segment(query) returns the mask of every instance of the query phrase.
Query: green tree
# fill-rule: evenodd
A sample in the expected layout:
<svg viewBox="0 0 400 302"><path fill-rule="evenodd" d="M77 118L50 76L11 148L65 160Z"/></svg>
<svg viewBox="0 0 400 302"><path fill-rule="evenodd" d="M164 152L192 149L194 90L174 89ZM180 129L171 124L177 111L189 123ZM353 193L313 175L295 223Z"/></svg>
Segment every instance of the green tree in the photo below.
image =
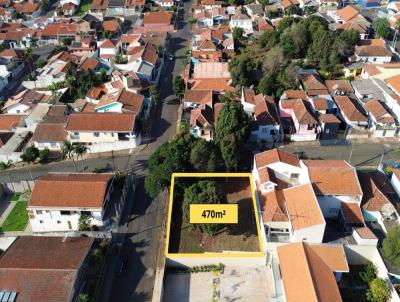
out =
<svg viewBox="0 0 400 302"><path fill-rule="evenodd" d="M33 48L29 47L28 47L24 49L24 52L23 57L24 55L24 60L28 65L29 66L30 74L32 74L32 62Z"/></svg>
<svg viewBox="0 0 400 302"><path fill-rule="evenodd" d="M161 191L165 187L169 186L172 173L177 172L185 172L190 168L190 164L189 160L193 144L197 139L187 133L177 134L176 138L160 146L150 157L148 162L149 168L149 173L145 180L145 190L151 198L155 198Z"/></svg>
<svg viewBox="0 0 400 302"><path fill-rule="evenodd" d="M88 294L80 293L82 294L79 294L76 300L76 302L89 302L90 300Z"/></svg>
<svg viewBox="0 0 400 302"><path fill-rule="evenodd" d="M149 90L151 95L151 100L153 104L157 104L159 100L160 99L159 94L158 86L156 85L151 85Z"/></svg>
<svg viewBox="0 0 400 302"><path fill-rule="evenodd" d="M220 145L221 154L227 171L237 171L238 167L238 163L240 158L240 154L239 141L237 137L233 134L229 134L221 140Z"/></svg>
<svg viewBox="0 0 400 302"><path fill-rule="evenodd" d="M262 46L262 48L266 47L270 49L276 46L279 42L279 35L278 31L274 30L272 31L264 31L260 36L258 41L261 48Z"/></svg>
<svg viewBox="0 0 400 302"><path fill-rule="evenodd" d="M386 236L384 240L383 241L383 251L385 255L395 267L400 268L400 225L395 226L397 227L392 228L388 231Z"/></svg>
<svg viewBox="0 0 400 302"><path fill-rule="evenodd" d="M242 39L244 31L242 28L238 27L234 27L232 33L232 35L235 41L240 41Z"/></svg>
<svg viewBox="0 0 400 302"><path fill-rule="evenodd" d="M70 159L72 159L73 164L76 171L77 171L77 169L74 158L74 154L75 150L73 145L70 141L66 140L64 142L63 140L62 152L64 157L66 156Z"/></svg>
<svg viewBox="0 0 400 302"><path fill-rule="evenodd" d="M251 122L249 116L245 112L242 105L237 102L233 101L225 103L218 116L218 119L215 131L217 136L215 138L217 143L220 143L222 139L226 137L231 134L234 134L237 139L242 142L248 139L250 132L250 124Z"/></svg>
<svg viewBox="0 0 400 302"><path fill-rule="evenodd" d="M40 162L45 162L49 157L50 152L49 149L45 148L45 149L39 151L39 156Z"/></svg>
<svg viewBox="0 0 400 302"><path fill-rule="evenodd" d="M39 155L39 151L36 147L32 146L30 146L26 148L20 156L23 161L28 163L32 163L37 159Z"/></svg>
<svg viewBox="0 0 400 302"><path fill-rule="evenodd" d="M243 86L248 87L252 85L256 82L257 78L257 74L260 70L261 66L253 57L245 53L237 55L229 62L229 69L230 73L235 85L237 85L242 88Z"/></svg>
<svg viewBox="0 0 400 302"><path fill-rule="evenodd" d="M77 156L77 158L81 158L82 167L82 171L84 171L84 162L83 155L88 151L88 147L86 145L79 143L74 146L73 151Z"/></svg>
<svg viewBox="0 0 400 302"><path fill-rule="evenodd" d="M375 33L375 37L380 38L386 39L389 35L390 33L390 25L387 19L382 17L378 18L374 18L372 22L372 27Z"/></svg>
<svg viewBox="0 0 400 302"><path fill-rule="evenodd" d="M85 214L81 214L78 221L78 231L89 231L91 226L91 217L89 215Z"/></svg>
<svg viewBox="0 0 400 302"><path fill-rule="evenodd" d="M227 203L226 196L219 188L216 182L207 180L203 180L205 181L200 181L192 185L184 190L184 196L182 206L183 215L185 223L189 223L190 209L190 204L222 204ZM199 226L201 229L203 231L210 235L214 234L224 226L221 224L195 224L194 227Z"/></svg>
<svg viewBox="0 0 400 302"><path fill-rule="evenodd" d="M197 22L197 20L194 16L190 16L188 19L188 23L192 25L193 24Z"/></svg>
<svg viewBox="0 0 400 302"><path fill-rule="evenodd" d="M217 171L221 161L220 151L214 142L210 142L200 139L194 143L190 156L190 162L195 169L200 172L215 172Z"/></svg>
<svg viewBox="0 0 400 302"><path fill-rule="evenodd" d="M179 76L179 75L175 77L173 81L173 88L174 94L180 98L183 98L185 90L185 83L181 76Z"/></svg>
<svg viewBox="0 0 400 302"><path fill-rule="evenodd" d="M368 262L363 268L363 271L359 272L359 275L362 281L363 280L366 284L370 284L376 277L377 272L377 268L375 266L372 262Z"/></svg>
<svg viewBox="0 0 400 302"><path fill-rule="evenodd" d="M369 289L367 290L366 297L368 301L373 302L386 302L390 300L391 296L391 292L386 283L382 278L375 278L369 285Z"/></svg>

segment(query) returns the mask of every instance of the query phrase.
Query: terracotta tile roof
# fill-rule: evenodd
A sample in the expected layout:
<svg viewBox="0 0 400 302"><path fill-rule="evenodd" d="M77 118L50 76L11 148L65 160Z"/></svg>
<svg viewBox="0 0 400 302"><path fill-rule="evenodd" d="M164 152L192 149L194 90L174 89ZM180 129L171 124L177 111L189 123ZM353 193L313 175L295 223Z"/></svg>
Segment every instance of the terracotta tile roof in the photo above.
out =
<svg viewBox="0 0 400 302"><path fill-rule="evenodd" d="M346 22L359 15L359 11L349 5L348 5L343 8L336 11L336 15L340 17L342 20Z"/></svg>
<svg viewBox="0 0 400 302"><path fill-rule="evenodd" d="M50 302L67 301L71 300L77 275L80 267L87 255L93 243L93 239L86 237L76 237L72 238L36 236L23 236L17 238L9 248L0 258L0 282L2 289L9 289L17 292L17 301L26 301L37 302L46 301Z"/></svg>
<svg viewBox="0 0 400 302"><path fill-rule="evenodd" d="M342 91L346 93L354 93L353 88L349 80L326 80L325 83L329 91L329 92L333 94L336 90ZM371 65L365 65L368 66L373 66Z"/></svg>
<svg viewBox="0 0 400 302"><path fill-rule="evenodd" d="M30 14L33 13L38 10L39 6L39 3L25 2L21 3L14 3L14 8L16 12L22 13L26 13Z"/></svg>
<svg viewBox="0 0 400 302"><path fill-rule="evenodd" d="M7 100L2 109L4 110L8 108L13 105L21 103L21 104L25 104L29 106L36 104L45 100L49 97L40 92L34 90L28 89L26 89L11 97Z"/></svg>
<svg viewBox="0 0 400 302"><path fill-rule="evenodd" d="M364 220L360 207L358 203L354 203L342 202L341 205L341 210L346 224L351 224L364 225Z"/></svg>
<svg viewBox="0 0 400 302"><path fill-rule="evenodd" d="M66 127L66 131L79 132L131 132L134 130L135 118L136 115L133 113L108 113L75 113L71 114L68 120Z"/></svg>
<svg viewBox="0 0 400 302"><path fill-rule="evenodd" d="M309 175L316 195L338 195L361 196L362 193L355 169L344 160L304 160L303 162L308 169Z"/></svg>
<svg viewBox="0 0 400 302"><path fill-rule="evenodd" d="M218 103L214 104L214 125L216 125L218 120L218 117L220 112L224 106L226 104L222 103Z"/></svg>
<svg viewBox="0 0 400 302"><path fill-rule="evenodd" d="M297 230L310 227L316 225L325 224L325 221L323 217L317 200L311 185L309 184L305 184L285 189L282 192L287 205L287 209L293 229Z"/></svg>
<svg viewBox="0 0 400 302"><path fill-rule="evenodd" d="M368 121L368 118L358 109L350 98L346 96L335 96L334 99L337 105L342 112L350 121L357 122L364 122Z"/></svg>
<svg viewBox="0 0 400 302"><path fill-rule="evenodd" d="M102 22L102 26L105 31L112 32L116 32L118 30L119 26L119 24L117 20L113 19L109 20L105 20Z"/></svg>
<svg viewBox="0 0 400 302"><path fill-rule="evenodd" d="M258 95L256 97L255 95L256 103L256 104L254 108L254 114L256 122L261 125L280 125L277 109L274 101L270 96L266 96Z"/></svg>
<svg viewBox="0 0 400 302"><path fill-rule="evenodd" d="M367 64L363 67L363 71L366 73L370 76L372 76L377 75L381 73L381 70L378 68L379 67L373 64Z"/></svg>
<svg viewBox="0 0 400 302"><path fill-rule="evenodd" d="M197 79L193 81L191 81L191 90L212 90L218 92L224 93L226 91L234 91L235 87L231 86L230 80L226 79L210 78L206 78L208 79Z"/></svg>
<svg viewBox="0 0 400 302"><path fill-rule="evenodd" d="M22 50L11 48L7 49L4 49L4 50L0 52L0 57L9 59L16 58L23 58L24 56L24 51Z"/></svg>
<svg viewBox="0 0 400 302"><path fill-rule="evenodd" d="M326 95L330 94L329 93L327 89L310 89L308 90L307 91L307 95L312 97L313 96Z"/></svg>
<svg viewBox="0 0 400 302"><path fill-rule="evenodd" d="M285 100L281 100L281 104L282 108L291 109L292 109L295 116L297 120L300 124L316 124L318 123L314 114L313 110L310 105L309 101L304 101L300 99L287 99Z"/></svg>
<svg viewBox="0 0 400 302"><path fill-rule="evenodd" d="M274 30L274 27L270 24L263 18L259 18L257 21L258 26L258 30L261 31L270 31Z"/></svg>
<svg viewBox="0 0 400 302"><path fill-rule="evenodd" d="M214 43L207 39L205 39L201 41L197 47L199 50L203 50L207 49L216 50L216 45Z"/></svg>
<svg viewBox="0 0 400 302"><path fill-rule="evenodd" d="M190 126L191 128L197 126L201 128L206 128L211 129L212 121L212 110L209 106L205 105L206 106L202 106L202 108L192 109L190 113Z"/></svg>
<svg viewBox="0 0 400 302"><path fill-rule="evenodd" d="M273 163L280 162L281 162L300 168L300 162L297 155L287 152L276 148L274 149L269 150L259 153L258 152L255 156L256 167L259 169Z"/></svg>
<svg viewBox="0 0 400 302"><path fill-rule="evenodd" d="M84 70L96 70L99 65L100 65L100 62L94 59L88 57L79 65L79 69Z"/></svg>
<svg viewBox="0 0 400 302"><path fill-rule="evenodd" d="M325 264L327 264L330 269L335 272L349 272L350 270L347 261L346 255L343 247L342 246L311 244L309 246L320 258L324 260Z"/></svg>
<svg viewBox="0 0 400 302"><path fill-rule="evenodd" d="M396 76L391 77L385 80L386 83L391 86L391 87L396 93L400 95L400 75L396 75Z"/></svg>
<svg viewBox="0 0 400 302"><path fill-rule="evenodd" d="M333 114L321 114L319 117L320 121L324 123L335 123L340 124L341 122L338 117L337 117Z"/></svg>
<svg viewBox="0 0 400 302"><path fill-rule="evenodd" d="M55 173L49 173L36 181L28 207L41 207L64 208L102 208L104 204L105 199L110 182L114 174L76 173L67 174Z"/></svg>
<svg viewBox="0 0 400 302"><path fill-rule="evenodd" d="M100 45L99 44L99 48L116 48L117 42L118 41L107 39L103 41L102 41Z"/></svg>
<svg viewBox="0 0 400 302"><path fill-rule="evenodd" d="M368 211L383 211L384 207L391 204L388 195L391 194L395 194L394 190L389 181L384 174L378 171L373 172L359 172L358 175L363 194L362 203L361 201L362 208Z"/></svg>
<svg viewBox="0 0 400 302"><path fill-rule="evenodd" d="M274 190L267 193L259 194L260 199L260 203L262 210L262 218L264 223L273 221L274 222L280 221L281 222L285 222L289 221L289 219L286 210L285 201L281 190ZM268 170L266 168L261 170Z"/></svg>
<svg viewBox="0 0 400 302"><path fill-rule="evenodd" d="M382 123L393 123L396 121L395 120L392 114L386 109L384 104L380 101L376 99L364 103L364 105L367 110L371 114L376 118L377 122Z"/></svg>
<svg viewBox="0 0 400 302"><path fill-rule="evenodd" d="M20 125L23 118L23 116L19 115L14 115L0 114L0 130L5 131L3 130L8 130L8 131L13 129Z"/></svg>
<svg viewBox="0 0 400 302"><path fill-rule="evenodd" d="M196 103L200 105L204 105L207 104L212 105L213 95L213 94L212 90L186 90L184 100L185 102Z"/></svg>
<svg viewBox="0 0 400 302"><path fill-rule="evenodd" d="M124 106L122 107L124 111L126 110L136 114L139 114L142 108L144 100L144 96L142 95L137 94L133 92L124 89L115 94L113 94L105 95L101 98L99 103L97 104L95 108L98 109L107 105L117 102L121 103Z"/></svg>
<svg viewBox="0 0 400 302"><path fill-rule="evenodd" d="M323 98L313 98L312 101L314 106L316 110L325 110L329 108L327 99Z"/></svg>
<svg viewBox="0 0 400 302"><path fill-rule="evenodd" d="M149 12L144 14L143 23L144 25L155 24L159 24L170 25L172 21L173 12L159 11L157 12Z"/></svg>
<svg viewBox="0 0 400 302"><path fill-rule="evenodd" d="M279 260L279 265L284 285L285 294L287 302L297 302L301 301L314 302L342 302L340 294L333 272L322 258L305 242L285 245L277 248Z"/></svg>
<svg viewBox="0 0 400 302"><path fill-rule="evenodd" d="M158 57L157 49L154 45L150 43L146 43L146 45L142 46L136 46L128 49L127 53L125 54L127 55L130 62L135 61L140 58L144 61L145 61L154 65L156 64Z"/></svg>
<svg viewBox="0 0 400 302"><path fill-rule="evenodd" d="M192 74L193 79L230 79L230 74L228 64L227 62L200 62L196 64L195 63L194 69L193 76Z"/></svg>
<svg viewBox="0 0 400 302"><path fill-rule="evenodd" d="M327 88L324 84L322 80L319 76L312 74L305 74L301 79L304 86L306 86L306 90L326 90Z"/></svg>
<svg viewBox="0 0 400 302"><path fill-rule="evenodd" d="M77 35L79 31L78 26L78 24L74 23L52 23L54 24L49 24L44 27L42 32L41 35L42 37L49 36L51 37L61 35Z"/></svg>
<svg viewBox="0 0 400 302"><path fill-rule="evenodd" d="M288 99L299 99L306 100L308 97L306 92L302 90L285 90L284 93Z"/></svg>
<svg viewBox="0 0 400 302"><path fill-rule="evenodd" d="M61 123L39 123L36 128L31 139L32 141L37 142L61 142L67 139L68 134L66 130L65 129L65 125Z"/></svg>
<svg viewBox="0 0 400 302"><path fill-rule="evenodd" d="M91 4L90 8L94 10L105 10L107 9L109 4L109 0L93 0Z"/></svg>
<svg viewBox="0 0 400 302"><path fill-rule="evenodd" d="M367 40L363 40L361 41L359 46L356 46L355 53L355 55L363 57L374 56L372 57L379 56L389 57L393 54L392 53L386 46L386 42L382 39L371 39Z"/></svg>
<svg viewBox="0 0 400 302"><path fill-rule="evenodd" d="M355 230L361 238L366 239L377 239L377 238L374 234L369 228L365 226L366 227L355 228Z"/></svg>

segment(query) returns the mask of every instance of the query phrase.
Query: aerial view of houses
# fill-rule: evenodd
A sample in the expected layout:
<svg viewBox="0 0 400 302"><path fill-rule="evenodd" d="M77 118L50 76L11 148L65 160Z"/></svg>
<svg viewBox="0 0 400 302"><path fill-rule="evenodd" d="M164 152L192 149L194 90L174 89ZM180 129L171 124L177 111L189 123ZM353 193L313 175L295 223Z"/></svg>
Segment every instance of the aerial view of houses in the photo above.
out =
<svg viewBox="0 0 400 302"><path fill-rule="evenodd" d="M230 301L313 302L400 302L400 2L375 0L338 1L329 0L0 0L0 302L125 302L226 302Z"/></svg>

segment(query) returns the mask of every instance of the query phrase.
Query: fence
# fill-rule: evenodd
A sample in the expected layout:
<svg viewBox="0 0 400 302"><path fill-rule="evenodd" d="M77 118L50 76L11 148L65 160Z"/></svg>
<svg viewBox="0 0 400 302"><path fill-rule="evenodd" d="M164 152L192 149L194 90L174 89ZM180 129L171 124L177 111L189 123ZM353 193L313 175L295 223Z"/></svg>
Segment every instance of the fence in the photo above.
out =
<svg viewBox="0 0 400 302"><path fill-rule="evenodd" d="M4 189L5 193L11 193L15 192L22 193L28 191L32 191L35 183L35 181L28 181L24 180L19 182L14 182L2 183L2 188Z"/></svg>

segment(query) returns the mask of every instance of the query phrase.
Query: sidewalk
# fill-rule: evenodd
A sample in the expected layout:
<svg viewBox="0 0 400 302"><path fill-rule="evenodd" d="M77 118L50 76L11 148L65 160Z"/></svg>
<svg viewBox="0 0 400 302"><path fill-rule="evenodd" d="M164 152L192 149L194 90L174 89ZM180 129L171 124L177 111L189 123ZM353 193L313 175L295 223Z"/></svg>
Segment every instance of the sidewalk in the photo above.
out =
<svg viewBox="0 0 400 302"><path fill-rule="evenodd" d="M4 222L12 210L15 206L17 202L9 200L9 198L8 196L5 200L1 200L0 203L0 226L3 225Z"/></svg>

